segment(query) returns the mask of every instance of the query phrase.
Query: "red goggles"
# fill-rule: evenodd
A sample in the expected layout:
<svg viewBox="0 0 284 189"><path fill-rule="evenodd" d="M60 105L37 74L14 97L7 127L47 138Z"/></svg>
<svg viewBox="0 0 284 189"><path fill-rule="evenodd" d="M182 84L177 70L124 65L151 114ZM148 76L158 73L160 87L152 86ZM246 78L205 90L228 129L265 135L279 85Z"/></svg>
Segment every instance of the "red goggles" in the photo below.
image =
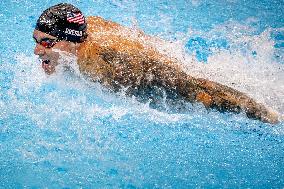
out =
<svg viewBox="0 0 284 189"><path fill-rule="evenodd" d="M36 43L40 44L41 45L46 48L52 48L59 40L57 39L43 38L38 41L35 37L33 37Z"/></svg>

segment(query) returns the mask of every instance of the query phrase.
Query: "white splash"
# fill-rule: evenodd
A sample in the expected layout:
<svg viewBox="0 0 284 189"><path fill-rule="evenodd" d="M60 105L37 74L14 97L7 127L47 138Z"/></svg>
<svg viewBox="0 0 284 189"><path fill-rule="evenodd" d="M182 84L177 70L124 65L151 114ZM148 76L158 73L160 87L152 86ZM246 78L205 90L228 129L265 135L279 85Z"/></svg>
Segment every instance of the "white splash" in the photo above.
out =
<svg viewBox="0 0 284 189"><path fill-rule="evenodd" d="M284 65L276 61L274 56L276 51L273 41L270 36L274 29L269 28L258 35L254 28L245 24L241 24L236 22L230 21L230 22L220 25L208 32L202 32L189 29L188 34L186 35L180 35L180 40L169 42L157 40L157 48L160 52L178 60L178 61L187 73L195 77L205 78L214 81L221 83L236 89L245 93L262 103L278 111L282 114L284 113ZM208 57L207 63L198 62L195 57L195 55L186 53L184 46L190 36L198 36L209 40L219 38L226 38L230 45L229 49L211 49L213 54ZM253 17L246 22L254 22Z"/></svg>

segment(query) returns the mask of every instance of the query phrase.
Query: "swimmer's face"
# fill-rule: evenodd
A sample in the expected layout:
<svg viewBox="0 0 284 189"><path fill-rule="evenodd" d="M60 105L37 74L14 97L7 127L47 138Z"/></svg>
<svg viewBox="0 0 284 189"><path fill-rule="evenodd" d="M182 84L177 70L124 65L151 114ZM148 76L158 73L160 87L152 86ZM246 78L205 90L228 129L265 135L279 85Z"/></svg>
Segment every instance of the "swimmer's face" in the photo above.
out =
<svg viewBox="0 0 284 189"><path fill-rule="evenodd" d="M42 67L47 74L52 74L55 70L56 65L58 64L59 54L58 50L63 51L74 54L76 52L74 43L65 41L58 41L56 37L52 36L40 31L36 30L34 30L33 35L34 40L35 38L36 44L34 51L34 54L38 55L42 62Z"/></svg>

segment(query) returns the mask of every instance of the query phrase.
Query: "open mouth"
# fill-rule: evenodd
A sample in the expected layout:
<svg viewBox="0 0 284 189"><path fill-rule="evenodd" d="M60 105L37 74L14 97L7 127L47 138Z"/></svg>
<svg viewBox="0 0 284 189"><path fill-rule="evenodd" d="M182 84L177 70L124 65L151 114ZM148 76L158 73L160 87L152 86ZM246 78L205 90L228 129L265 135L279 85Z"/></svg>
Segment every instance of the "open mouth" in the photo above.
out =
<svg viewBox="0 0 284 189"><path fill-rule="evenodd" d="M50 60L42 60L42 64L49 64L50 62Z"/></svg>
<svg viewBox="0 0 284 189"><path fill-rule="evenodd" d="M42 67L44 68L48 66L50 62L50 60L42 60Z"/></svg>
<svg viewBox="0 0 284 189"><path fill-rule="evenodd" d="M49 68L50 60L42 60L42 67L46 72Z"/></svg>

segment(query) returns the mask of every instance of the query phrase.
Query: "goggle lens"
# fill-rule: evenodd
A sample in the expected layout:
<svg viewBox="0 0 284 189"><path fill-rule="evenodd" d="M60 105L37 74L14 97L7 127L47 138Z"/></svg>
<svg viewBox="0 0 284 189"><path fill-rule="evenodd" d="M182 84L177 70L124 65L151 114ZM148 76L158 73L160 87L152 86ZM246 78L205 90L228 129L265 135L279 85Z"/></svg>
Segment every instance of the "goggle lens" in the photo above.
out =
<svg viewBox="0 0 284 189"><path fill-rule="evenodd" d="M36 38L34 38L35 42L41 45L46 48L50 48L54 46L58 41L59 40L55 39L44 38L39 41L38 42Z"/></svg>
<svg viewBox="0 0 284 189"><path fill-rule="evenodd" d="M55 45L54 42L46 41L41 41L41 43L40 43L42 46L46 48L50 48Z"/></svg>

